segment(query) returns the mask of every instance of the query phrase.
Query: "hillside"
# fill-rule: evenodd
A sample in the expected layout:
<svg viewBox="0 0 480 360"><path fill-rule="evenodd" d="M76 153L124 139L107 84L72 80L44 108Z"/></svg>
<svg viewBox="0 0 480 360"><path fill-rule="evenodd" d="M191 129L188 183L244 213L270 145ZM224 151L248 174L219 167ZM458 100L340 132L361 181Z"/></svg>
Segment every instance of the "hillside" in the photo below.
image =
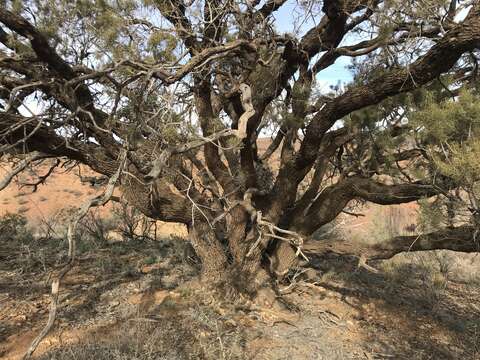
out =
<svg viewBox="0 0 480 360"><path fill-rule="evenodd" d="M195 280L199 270L197 261L190 256L183 225L158 223L158 241L133 241L99 245L86 242L80 249L80 262L65 279L61 292L58 324L35 354L43 359L266 359L480 359L480 302L477 295L480 288L480 263L475 255L457 255L451 252L431 252L424 254L405 254L372 265L381 271L376 274L357 268L358 260L316 256L307 252L311 262L292 275L290 286L285 287L279 302L237 305L215 300L203 291ZM44 243L3 241L0 256L0 358L18 360L46 322L49 301L47 284L50 272L60 263L65 253L65 243L53 240ZM63 210L78 205L102 189L80 181L74 170L66 171L60 167L34 192L19 184L33 179L22 176L0 193L0 215L18 211L26 216L33 231L47 219L64 219ZM354 214L344 214L324 233L374 244L394 235L415 233L417 206L412 203L396 206L365 205L354 210ZM111 204L98 213L105 218L111 215ZM86 169L82 169L82 175L95 176ZM275 155L271 167L276 169Z"/></svg>
<svg viewBox="0 0 480 360"><path fill-rule="evenodd" d="M85 167L76 167L70 170L66 168L56 168L44 183L39 185L34 193L32 187L21 185L35 182L37 178L32 173L19 175L7 188L0 192L0 216L8 212L13 213L20 213L26 216L32 226L36 226L45 221L60 215L68 209L80 205L89 198L102 192L102 186L93 186L88 182L80 182L79 172L84 177L100 176ZM364 206L359 210L360 216L354 216L345 214L341 215L337 221L337 226L345 236L354 236L360 239L368 239L372 233L378 233L380 227L384 233L380 236L410 234L415 228L418 206L414 203L390 206L383 206L372 204ZM157 224L159 233L167 235L172 234L185 235L185 229L180 225L163 223L159 221ZM269 161L269 166L274 172L278 171L279 159L278 151L276 151ZM259 153L263 153L270 143L271 139L265 138L258 141ZM46 174L49 169L47 164L36 170L36 176ZM100 213L109 214L110 204L103 209L99 209ZM0 169L0 178L8 169Z"/></svg>

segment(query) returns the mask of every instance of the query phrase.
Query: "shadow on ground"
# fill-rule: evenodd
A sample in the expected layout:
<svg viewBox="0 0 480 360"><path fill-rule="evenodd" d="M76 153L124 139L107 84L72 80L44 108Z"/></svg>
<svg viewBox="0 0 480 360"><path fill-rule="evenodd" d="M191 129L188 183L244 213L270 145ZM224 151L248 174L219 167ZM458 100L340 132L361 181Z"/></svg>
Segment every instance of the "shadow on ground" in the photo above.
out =
<svg viewBox="0 0 480 360"><path fill-rule="evenodd" d="M339 295L340 300L355 310L355 319L363 330L366 349L378 358L413 359L480 359L480 301L478 297L480 283L474 281L468 282L458 281L454 273L442 273L442 269L435 261L436 257L430 254L410 256L410 254L399 261L391 260L374 264L380 270L377 274L357 267L357 260L334 257L311 257L311 263L318 275L317 286Z"/></svg>

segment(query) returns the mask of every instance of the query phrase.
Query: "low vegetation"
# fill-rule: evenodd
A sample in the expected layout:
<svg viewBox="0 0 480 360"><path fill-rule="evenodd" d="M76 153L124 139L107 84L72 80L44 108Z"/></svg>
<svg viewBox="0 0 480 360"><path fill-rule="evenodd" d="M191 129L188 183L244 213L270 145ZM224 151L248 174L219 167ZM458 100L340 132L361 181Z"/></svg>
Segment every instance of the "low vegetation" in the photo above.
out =
<svg viewBox="0 0 480 360"><path fill-rule="evenodd" d="M330 255L326 257L308 253L311 262L291 272L289 285L281 288L280 303L269 305L270 297L257 304L222 302L195 280L200 270L200 261L186 239L173 236L155 239L152 234L112 240L104 236L106 229L120 232L118 211L102 221L98 213L93 212L78 226L78 244L79 262L65 282L57 328L49 338L51 346L40 348L39 359L99 359L244 359L258 351L266 359L277 358L278 354L257 348L257 342L271 344L270 331L276 329L286 342L295 326L302 330L302 337L294 341L307 350L311 341L319 341L318 335L310 340L307 325L299 319L318 318L320 328L341 332L347 337L322 339L323 349L335 359L335 349L347 348L338 353L338 359L352 356L359 351L371 354L385 352L399 357L428 358L432 356L473 359L480 354L480 313L476 295L480 289L480 278L475 258L465 259L452 252L429 252L422 254L406 254L373 264L380 273L374 273L358 267L356 261ZM18 329L43 326L48 308L46 280L66 259L67 244L63 235L65 229L51 221L47 231L33 236L26 218L19 214L7 214L0 219L2 250L0 254L0 281L5 312L0 312L4 325L0 330L0 337L7 344ZM59 345L55 339L74 330L84 334ZM24 311L14 304L26 295L35 306ZM419 335L415 330L418 325L424 327L424 335ZM383 349L379 348L378 331L382 334ZM338 232L329 231L322 236L338 236ZM397 336L403 336L406 341L398 343ZM285 350L293 356L304 354ZM405 338L404 331L410 331L412 335ZM451 346L441 342L447 337ZM388 325L393 321L397 322L395 328ZM32 288L32 283L41 284Z"/></svg>

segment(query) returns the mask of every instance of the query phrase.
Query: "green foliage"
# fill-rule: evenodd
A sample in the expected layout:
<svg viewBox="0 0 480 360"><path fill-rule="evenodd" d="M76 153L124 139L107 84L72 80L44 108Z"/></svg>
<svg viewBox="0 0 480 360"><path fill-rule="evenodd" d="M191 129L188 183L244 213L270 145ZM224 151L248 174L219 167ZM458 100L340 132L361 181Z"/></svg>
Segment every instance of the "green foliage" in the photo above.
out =
<svg viewBox="0 0 480 360"><path fill-rule="evenodd" d="M480 135L480 102L478 97L467 91L463 91L456 100L449 99L439 102L434 99L432 94L429 94L422 109L413 113L412 124L422 128L421 137L434 145L457 143L458 145L473 139L473 140Z"/></svg>
<svg viewBox="0 0 480 360"><path fill-rule="evenodd" d="M7 213L0 218L0 241L17 241L26 242L32 240L33 237L27 225L27 221L26 217L20 214L11 213Z"/></svg>
<svg viewBox="0 0 480 360"><path fill-rule="evenodd" d="M412 125L417 131L417 141L423 144L430 160L430 171L435 179L442 179L435 182L443 189L444 195L433 202L423 202L421 209L421 221L426 229L433 229L443 221L453 226L455 213L462 209L478 209L480 194L480 100L479 96L470 91L463 91L454 99L449 98L442 100L435 99L435 93L429 93L425 98L425 102L418 111L412 113L410 121ZM454 193L450 190L451 184L460 190Z"/></svg>
<svg viewBox="0 0 480 360"><path fill-rule="evenodd" d="M157 258L154 256L150 256L144 259L144 264L147 265L152 265L156 263L157 262Z"/></svg>
<svg viewBox="0 0 480 360"><path fill-rule="evenodd" d="M174 51L178 44L178 38L171 33L163 31L154 31L150 36L148 40L148 46L149 50L151 50L156 61L162 62L173 61L175 60Z"/></svg>
<svg viewBox="0 0 480 360"><path fill-rule="evenodd" d="M455 101L450 99L440 102L435 101L431 96L427 98L425 105L421 110L414 113L412 119L412 124L420 129L419 134L421 141L426 144L438 171L444 175L450 177L460 185L474 188L480 179L480 148L480 97L464 90Z"/></svg>
<svg viewBox="0 0 480 360"><path fill-rule="evenodd" d="M447 159L440 156L435 156L435 161L440 171L453 179L458 183L469 187L476 192L477 195L480 195L478 181L480 181L480 139L473 139L461 144L453 144L449 146L449 154Z"/></svg>
<svg viewBox="0 0 480 360"><path fill-rule="evenodd" d="M429 232L438 229L445 220L445 215L442 208L443 204L439 201L430 201L427 199L423 199L418 202L420 206L420 209L418 219L419 226L422 232Z"/></svg>

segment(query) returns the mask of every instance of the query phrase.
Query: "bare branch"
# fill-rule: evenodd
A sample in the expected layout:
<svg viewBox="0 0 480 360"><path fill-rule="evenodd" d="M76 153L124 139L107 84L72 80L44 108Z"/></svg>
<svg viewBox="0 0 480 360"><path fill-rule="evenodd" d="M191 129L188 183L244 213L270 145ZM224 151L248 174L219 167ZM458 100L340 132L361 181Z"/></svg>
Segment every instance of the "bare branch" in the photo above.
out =
<svg viewBox="0 0 480 360"><path fill-rule="evenodd" d="M240 117L238 123L238 127L237 136L242 140L247 137L247 128L248 122L251 117L255 115L255 110L253 106L252 99L252 95L250 87L246 84L242 83L240 86L241 96L241 100L244 112Z"/></svg>
<svg viewBox="0 0 480 360"><path fill-rule="evenodd" d="M0 191L7 187L10 183L13 178L28 167L31 163L37 160L44 159L51 156L44 154L40 152L34 152L25 156L25 157L15 168L8 172L6 176L0 180Z"/></svg>
<svg viewBox="0 0 480 360"><path fill-rule="evenodd" d="M179 154L186 152L201 146L205 144L214 142L222 137L226 137L235 134L234 130L225 129L208 137L193 141L189 143L170 147L162 151L162 152L152 163L152 168L149 173L145 176L145 180L150 182L159 177L164 167L168 160L172 155Z"/></svg>
<svg viewBox="0 0 480 360"><path fill-rule="evenodd" d="M33 188L32 192L36 192L38 188L38 186L45 183L48 178L59 165L60 163L60 159L56 159L55 163L53 164L45 174L38 177L38 180L33 183L22 183L20 187L22 188L26 186L30 187L34 187Z"/></svg>
<svg viewBox="0 0 480 360"><path fill-rule="evenodd" d="M410 236L396 236L392 238L374 245L369 245L362 243L356 243L349 239L328 239L321 242L313 242L305 246L306 253L325 254L332 253L343 256L358 256L364 264L369 260L389 259L395 255L403 252L426 251L445 249L454 251L467 252L480 252L479 242L475 240L476 229L471 226L460 226L460 227L444 229L430 233Z"/></svg>
<svg viewBox="0 0 480 360"><path fill-rule="evenodd" d="M51 290L51 299L49 317L47 323L38 336L34 339L22 359L30 359L40 343L47 335L53 327L56 317L60 284L64 276L72 269L75 264L76 249L75 236L76 227L79 222L88 212L91 207L102 206L106 204L110 200L117 182L123 169L126 160L127 152L124 151L120 159L120 165L118 168L116 173L111 177L103 194L94 197L83 204L73 215L68 227L67 236L69 246L68 251L68 261L55 277L52 281Z"/></svg>

